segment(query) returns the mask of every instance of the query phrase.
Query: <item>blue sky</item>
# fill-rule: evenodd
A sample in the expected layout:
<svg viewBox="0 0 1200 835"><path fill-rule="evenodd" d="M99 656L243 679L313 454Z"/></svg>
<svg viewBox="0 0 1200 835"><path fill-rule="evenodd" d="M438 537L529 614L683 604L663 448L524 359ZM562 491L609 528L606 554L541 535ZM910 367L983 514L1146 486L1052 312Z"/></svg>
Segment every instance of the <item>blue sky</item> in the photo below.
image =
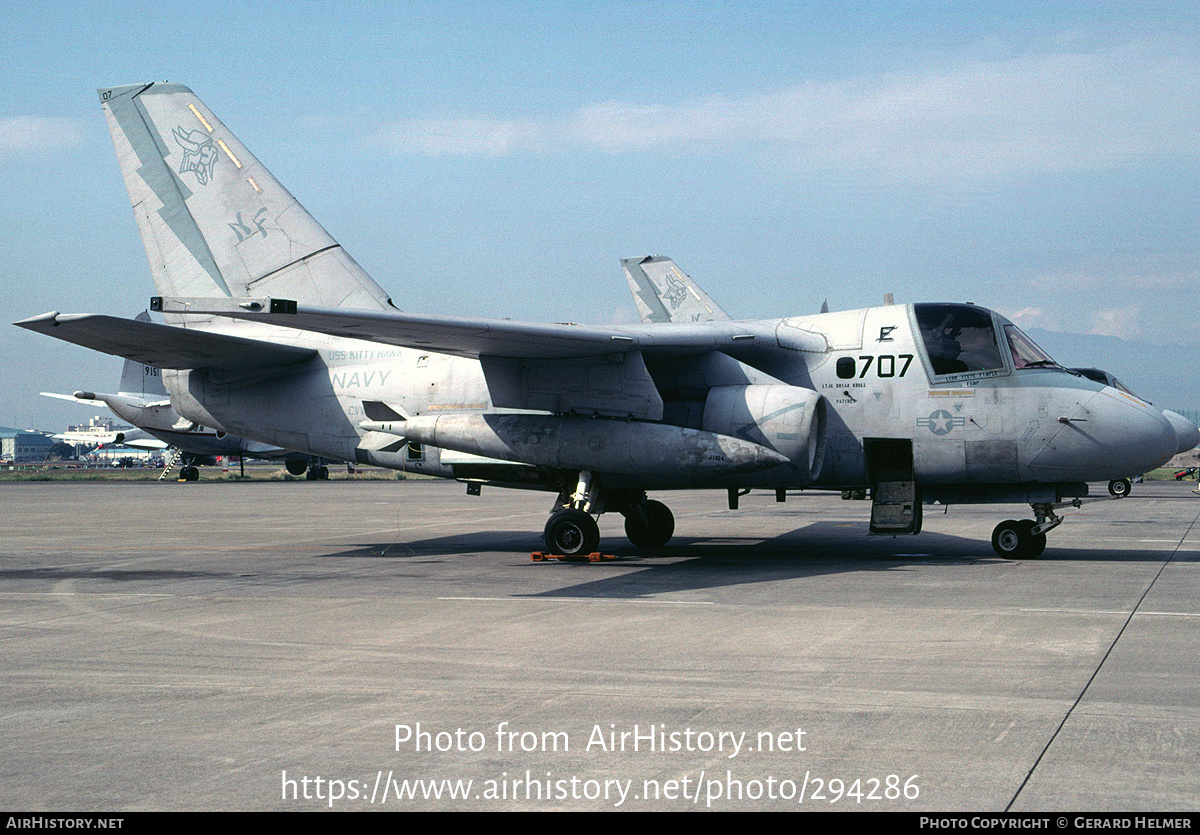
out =
<svg viewBox="0 0 1200 835"><path fill-rule="evenodd" d="M10 322L52 309L133 316L152 294L149 272L95 92L101 86L165 79L192 87L406 311L555 321L626 322L636 318L617 259L653 253L670 255L735 316L763 318L877 304L887 292L899 301L962 300L994 307L1030 329L1119 337L1142 346L1198 343L1195 289L1200 278L1200 13L1194 3L519 3L215 3L198 0L167 13L161 4L29 3L9 15L0 66L0 241L6 254L5 311ZM87 417L86 409L38 397L38 390L115 389L120 361L4 325L0 330L0 424L52 428Z"/></svg>

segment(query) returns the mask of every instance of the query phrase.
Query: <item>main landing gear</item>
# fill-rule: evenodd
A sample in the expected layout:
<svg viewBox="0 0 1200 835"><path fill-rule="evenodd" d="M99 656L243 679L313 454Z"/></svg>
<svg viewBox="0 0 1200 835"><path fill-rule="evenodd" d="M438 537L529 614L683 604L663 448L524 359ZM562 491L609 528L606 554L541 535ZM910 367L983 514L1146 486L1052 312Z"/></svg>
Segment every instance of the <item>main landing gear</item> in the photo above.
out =
<svg viewBox="0 0 1200 835"><path fill-rule="evenodd" d="M163 473L158 477L160 481L168 478L170 472L177 462L182 462L177 478L179 482L195 481L199 480L200 472L196 462L204 463L203 459L186 453L176 448L172 448L164 465Z"/></svg>
<svg viewBox="0 0 1200 835"><path fill-rule="evenodd" d="M630 506L625 512L625 531L627 537L633 545L646 548L657 548L666 545L674 534L674 518L669 508L661 502L646 499L642 493L641 501Z"/></svg>
<svg viewBox="0 0 1200 835"><path fill-rule="evenodd" d="M556 501L544 530L544 537L549 553L567 556L579 556L597 552L599 545L599 527L592 514L599 515L607 509L619 510L625 517L625 532L631 543L638 547L655 548L665 545L674 534L674 518L668 507L660 502L647 499L644 493L608 493L601 490L598 481L590 471L580 471L574 491L568 495L565 489Z"/></svg>
<svg viewBox="0 0 1200 835"><path fill-rule="evenodd" d="M998 555L1007 559L1033 559L1039 557L1045 549L1047 542L1046 533L1061 524L1064 519L1054 512L1054 505L1047 503L1031 504L1036 520L1007 520L998 524L992 533L992 547ZM1076 498L1069 505L1079 508L1081 502Z"/></svg>
<svg viewBox="0 0 1200 835"><path fill-rule="evenodd" d="M597 522L592 516L583 510L571 507L559 509L552 514L544 529L544 537L549 553L570 556L578 556L597 552L599 543L599 531Z"/></svg>
<svg viewBox="0 0 1200 835"><path fill-rule="evenodd" d="M329 480L329 469L317 459L286 459L285 468L288 473L294 476L304 475L306 480Z"/></svg>

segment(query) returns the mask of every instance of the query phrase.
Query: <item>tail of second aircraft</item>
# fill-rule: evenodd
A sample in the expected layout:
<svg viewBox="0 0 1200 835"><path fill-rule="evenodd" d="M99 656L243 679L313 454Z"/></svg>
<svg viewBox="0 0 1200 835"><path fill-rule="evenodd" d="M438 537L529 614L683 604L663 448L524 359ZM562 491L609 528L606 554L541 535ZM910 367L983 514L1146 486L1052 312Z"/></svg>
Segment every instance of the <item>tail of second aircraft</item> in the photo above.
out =
<svg viewBox="0 0 1200 835"><path fill-rule="evenodd" d="M730 316L715 302L688 276L681 271L670 258L656 255L640 258L627 258L620 260L642 321L648 323L713 321L730 320Z"/></svg>
<svg viewBox="0 0 1200 835"><path fill-rule="evenodd" d="M147 84L98 90L160 296L209 297L217 295L289 298L311 306L368 309L391 309L387 295L187 87L171 84Z"/></svg>
<svg viewBox="0 0 1200 835"><path fill-rule="evenodd" d="M160 369L126 357L124 364L118 393L124 395L133 395L147 402L170 399L162 381ZM136 315L135 320L141 322L150 322L151 318L147 310Z"/></svg>

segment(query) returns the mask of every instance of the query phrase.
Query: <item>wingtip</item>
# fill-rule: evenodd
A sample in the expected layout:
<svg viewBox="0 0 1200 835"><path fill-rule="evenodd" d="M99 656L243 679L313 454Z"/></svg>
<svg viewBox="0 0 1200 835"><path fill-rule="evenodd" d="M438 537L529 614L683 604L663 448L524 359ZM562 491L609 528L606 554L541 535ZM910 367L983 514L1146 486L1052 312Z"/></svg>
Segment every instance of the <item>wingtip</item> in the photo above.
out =
<svg viewBox="0 0 1200 835"><path fill-rule="evenodd" d="M17 321L13 323L16 326L23 327L29 329L35 329L40 325L50 324L52 326L57 324L57 317L62 314L58 311L51 311L40 315Z"/></svg>

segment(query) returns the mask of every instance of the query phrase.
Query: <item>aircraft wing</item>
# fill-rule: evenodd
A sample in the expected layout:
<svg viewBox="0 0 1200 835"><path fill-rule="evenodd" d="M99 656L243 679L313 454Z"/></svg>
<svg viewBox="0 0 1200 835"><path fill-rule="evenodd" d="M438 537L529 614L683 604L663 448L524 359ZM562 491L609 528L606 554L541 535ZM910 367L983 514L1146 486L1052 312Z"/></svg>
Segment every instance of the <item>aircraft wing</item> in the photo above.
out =
<svg viewBox="0 0 1200 835"><path fill-rule="evenodd" d="M102 446L114 442L118 434L117 430L103 433L95 433L65 432L52 435L52 439L74 444L92 444Z"/></svg>
<svg viewBox="0 0 1200 835"><path fill-rule="evenodd" d="M311 349L212 332L94 314L61 314L56 311L14 323L19 326L89 348L159 368L178 369L206 368L238 371L283 366L305 361L317 354Z"/></svg>
<svg viewBox="0 0 1200 835"><path fill-rule="evenodd" d="M493 407L600 414L660 421L665 405L647 363L666 362L721 353L771 374L774 366L791 361L796 351L826 351L827 344L823 335L790 327L785 337L778 321L677 322L643 325L605 327L445 317L386 311L333 309L302 306L290 299L168 298L153 298L151 307L167 313L233 317L342 337L476 359L480 361Z"/></svg>
<svg viewBox="0 0 1200 835"><path fill-rule="evenodd" d="M331 335L473 358L490 356L523 359L572 359L641 350L643 354L659 356L696 354L714 350L735 354L778 351L783 346L795 350L826 350L823 337L807 333L820 345L782 346L776 332L778 321L725 321L617 326L592 326L563 323L552 324L439 316L386 311L315 308L280 299L162 298L153 302L162 312L220 316L257 321Z"/></svg>

